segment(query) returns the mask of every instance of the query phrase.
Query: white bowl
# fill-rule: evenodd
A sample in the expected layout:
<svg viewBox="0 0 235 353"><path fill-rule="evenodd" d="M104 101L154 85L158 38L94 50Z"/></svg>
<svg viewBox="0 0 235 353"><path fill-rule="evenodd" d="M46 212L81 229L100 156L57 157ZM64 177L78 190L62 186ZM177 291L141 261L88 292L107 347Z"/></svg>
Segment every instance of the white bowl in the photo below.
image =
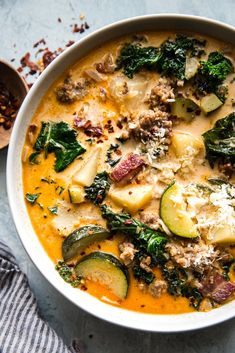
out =
<svg viewBox="0 0 235 353"><path fill-rule="evenodd" d="M235 28L213 20L198 17L185 15L164 14L162 15L151 15L132 18L109 25L89 35L69 48L63 53L45 70L31 89L20 110L13 130L8 153L7 170L7 188L10 206L15 224L21 240L28 254L36 266L47 279L59 292L76 305L99 318L127 327L149 331L162 332L169 332L184 331L206 327L223 321L233 317L235 312L235 300L221 307L206 313L198 312L174 315L164 315L148 314L125 310L103 303L86 292L75 289L65 283L55 270L54 265L44 250L32 226L26 209L22 187L22 177L21 154L27 128L36 109L41 99L54 81L70 66L90 51L110 40L126 34L142 31L165 29L175 31L186 30L213 36L224 41L228 41L235 45Z"/></svg>

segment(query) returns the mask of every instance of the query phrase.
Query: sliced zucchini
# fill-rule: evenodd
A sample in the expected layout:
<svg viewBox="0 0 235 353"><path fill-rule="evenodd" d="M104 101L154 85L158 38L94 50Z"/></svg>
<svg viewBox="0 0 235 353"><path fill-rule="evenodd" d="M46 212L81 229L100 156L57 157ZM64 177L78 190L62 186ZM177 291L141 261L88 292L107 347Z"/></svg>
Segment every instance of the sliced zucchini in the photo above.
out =
<svg viewBox="0 0 235 353"><path fill-rule="evenodd" d="M186 204L183 198L181 186L175 182L170 184L163 193L160 202L160 216L170 231L176 235L183 237L190 238L194 238L199 235L197 230L195 224L190 216L187 212L186 208Z"/></svg>
<svg viewBox="0 0 235 353"><path fill-rule="evenodd" d="M98 282L106 287L120 299L124 299L127 297L129 282L129 277L127 269L124 266L117 258L110 254L97 251L89 254L81 259L78 263L75 268L76 275L89 280L93 281Z"/></svg>
<svg viewBox="0 0 235 353"><path fill-rule="evenodd" d="M206 114L207 114L217 109L221 106L223 105L223 103L214 93L210 93L201 99L201 104L200 102L201 110Z"/></svg>
<svg viewBox="0 0 235 353"><path fill-rule="evenodd" d="M65 261L67 261L71 259L82 251L88 246L95 242L97 242L106 239L110 234L108 230L100 226L94 225L87 225L73 231L64 241L62 245L62 254Z"/></svg>
<svg viewBox="0 0 235 353"><path fill-rule="evenodd" d="M219 227L217 228L212 236L212 238L210 241L211 243L216 244L235 244L235 236L234 227L232 227L228 225L224 225L223 227Z"/></svg>
<svg viewBox="0 0 235 353"><path fill-rule="evenodd" d="M185 120L187 122L189 122L193 120L193 117L194 119L196 115L200 114L200 108L193 100L186 98L176 98L174 102L171 105L171 113L178 118Z"/></svg>
<svg viewBox="0 0 235 353"><path fill-rule="evenodd" d="M75 174L72 181L79 184L83 186L90 186L94 180L95 177L97 173L97 168L101 149L100 147L96 149L95 149L87 160L86 162Z"/></svg>
<svg viewBox="0 0 235 353"><path fill-rule="evenodd" d="M68 188L69 198L70 198L70 202L74 204L78 204L84 202L85 200L85 192L83 187L74 185Z"/></svg>
<svg viewBox="0 0 235 353"><path fill-rule="evenodd" d="M200 65L198 60L194 57L186 57L185 70L185 76L186 80L188 80L194 76L195 76Z"/></svg>

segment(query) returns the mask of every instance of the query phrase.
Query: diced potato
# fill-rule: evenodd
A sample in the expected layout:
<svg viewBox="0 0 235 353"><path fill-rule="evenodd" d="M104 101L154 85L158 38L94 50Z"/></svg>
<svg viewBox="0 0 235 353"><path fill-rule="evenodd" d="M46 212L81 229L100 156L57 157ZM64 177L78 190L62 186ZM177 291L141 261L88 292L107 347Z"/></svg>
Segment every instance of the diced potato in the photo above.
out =
<svg viewBox="0 0 235 353"><path fill-rule="evenodd" d="M199 154L200 152L204 151L204 145L202 140L192 135L192 134L179 131L175 131L172 136L172 146L175 153L177 157L181 157L187 155L189 151L189 148L193 148L195 151L195 155Z"/></svg>
<svg viewBox="0 0 235 353"><path fill-rule="evenodd" d="M194 117L195 119L196 114L200 113L200 108L193 100L186 98L176 98L174 102L171 105L171 111L172 115L176 116L177 118L185 120L187 122L193 121L192 120Z"/></svg>
<svg viewBox="0 0 235 353"><path fill-rule="evenodd" d="M92 183L97 173L97 168L101 149L100 147L93 151L92 152L90 156L87 160L85 164L75 173L72 179L73 183L77 183L83 186L90 186Z"/></svg>
<svg viewBox="0 0 235 353"><path fill-rule="evenodd" d="M196 73L200 64L199 65L199 61L194 57L186 57L185 72L185 78L188 80L194 76L195 76Z"/></svg>
<svg viewBox="0 0 235 353"><path fill-rule="evenodd" d="M85 201L85 192L83 186L73 185L69 187L68 190L71 203L77 204L81 203Z"/></svg>
<svg viewBox="0 0 235 353"><path fill-rule="evenodd" d="M234 228L233 228L228 225L224 225L224 226L217 229L213 235L213 240L212 238L211 243L216 244L235 244L235 235Z"/></svg>
<svg viewBox="0 0 235 353"><path fill-rule="evenodd" d="M110 190L109 195L111 198L113 202L122 207L133 213L140 209L153 198L153 187L150 185L128 185L124 187L114 188Z"/></svg>
<svg viewBox="0 0 235 353"><path fill-rule="evenodd" d="M214 93L212 93L207 95L201 99L201 108L204 113L207 114L217 109L224 104L223 103Z"/></svg>

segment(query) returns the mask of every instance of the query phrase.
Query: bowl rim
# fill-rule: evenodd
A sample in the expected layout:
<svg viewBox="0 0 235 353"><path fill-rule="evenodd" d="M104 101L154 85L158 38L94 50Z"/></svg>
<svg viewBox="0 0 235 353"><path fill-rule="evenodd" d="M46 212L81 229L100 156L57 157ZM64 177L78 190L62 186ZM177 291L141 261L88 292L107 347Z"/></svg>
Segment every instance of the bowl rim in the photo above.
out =
<svg viewBox="0 0 235 353"><path fill-rule="evenodd" d="M235 29L232 25L225 24L219 21L199 16L189 15L183 15L171 13L165 13L161 14L154 14L132 17L107 25L89 34L74 44L53 61L40 76L29 92L19 111L12 133L8 151L6 173L7 171L7 192L11 212L18 235L27 253L34 264L41 273L56 290L77 306L99 318L118 325L139 330L155 332L180 332L199 329L214 325L229 319L235 316L235 300L218 308L206 313L197 312L182 314L172 314L162 315L136 312L118 308L100 301L88 294L81 291L75 294L73 289L59 277L55 270L51 271L52 267L52 263L42 246L31 225L29 232L36 238L30 240L24 223L29 221L29 215L26 220L20 216L25 213L24 197L22 191L17 185L17 173L15 173L15 164L17 161L16 155L20 155L18 146L20 130L24 117L30 109L30 104L40 87L47 77L53 76L53 71L73 53L93 38L104 36L110 31L116 31L130 25L132 26L137 23L142 24L151 21L160 20L177 22L184 21L191 21L213 26L230 32L235 34ZM37 251L40 251L45 263L41 263ZM40 102L41 97L35 105L35 110ZM34 250L31 246L33 243L38 248ZM121 36L128 32L122 31L119 36ZM54 82L62 73L53 78ZM21 214L18 205L22 206L22 212ZM97 47L94 42L92 51ZM103 44L108 40L104 39ZM70 65L66 65L68 70ZM118 34L113 36L117 38ZM46 89L42 96L46 93Z"/></svg>

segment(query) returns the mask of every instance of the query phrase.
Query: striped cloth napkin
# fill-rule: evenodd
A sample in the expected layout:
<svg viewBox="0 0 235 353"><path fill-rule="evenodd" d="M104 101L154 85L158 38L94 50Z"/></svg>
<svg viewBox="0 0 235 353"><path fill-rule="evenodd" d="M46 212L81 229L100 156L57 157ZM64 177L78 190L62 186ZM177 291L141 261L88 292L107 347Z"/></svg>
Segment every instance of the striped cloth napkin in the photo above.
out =
<svg viewBox="0 0 235 353"><path fill-rule="evenodd" d="M36 300L28 285L27 278L20 270L15 261L14 257L7 246L0 242L0 353L72 353L81 352L79 345L75 339L71 347L66 347L62 340L39 316Z"/></svg>

